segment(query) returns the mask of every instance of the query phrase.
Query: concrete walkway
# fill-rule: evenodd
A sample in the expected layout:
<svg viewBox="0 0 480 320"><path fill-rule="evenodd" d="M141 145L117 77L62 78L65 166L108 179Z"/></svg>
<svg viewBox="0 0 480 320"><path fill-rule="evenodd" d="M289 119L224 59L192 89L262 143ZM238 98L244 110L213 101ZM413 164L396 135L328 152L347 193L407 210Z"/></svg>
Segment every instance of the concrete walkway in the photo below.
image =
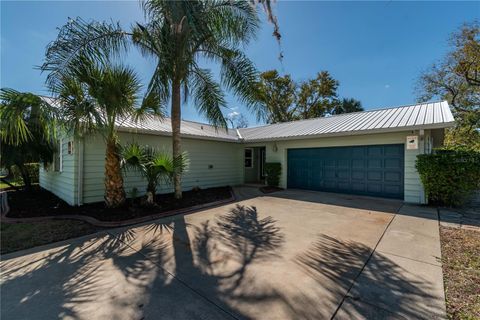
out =
<svg viewBox="0 0 480 320"><path fill-rule="evenodd" d="M440 245L436 212L390 200L314 192L288 190L186 215L171 217L127 228L116 229L86 237L2 256L1 267L1 319L51 318L80 319L322 319L445 318L444 292L440 262Z"/></svg>

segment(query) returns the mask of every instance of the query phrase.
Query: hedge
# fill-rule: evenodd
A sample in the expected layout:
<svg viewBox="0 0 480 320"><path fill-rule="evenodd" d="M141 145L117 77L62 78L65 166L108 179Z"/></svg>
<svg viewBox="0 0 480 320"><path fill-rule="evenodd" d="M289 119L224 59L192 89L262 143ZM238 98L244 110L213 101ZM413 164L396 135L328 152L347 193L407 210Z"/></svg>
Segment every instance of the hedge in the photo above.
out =
<svg viewBox="0 0 480 320"><path fill-rule="evenodd" d="M24 165L28 172L31 180L31 183L38 183L39 181L39 163L26 163ZM11 166L11 172L13 176L13 181L18 183L22 183L23 185L23 180L20 171L16 165Z"/></svg>
<svg viewBox="0 0 480 320"><path fill-rule="evenodd" d="M267 183L269 186L278 187L280 179L281 169L281 164L279 163L265 163L265 170L267 177L266 176Z"/></svg>
<svg viewBox="0 0 480 320"><path fill-rule="evenodd" d="M420 175L427 196L430 203L435 204L449 206L461 206L472 194L472 193L480 188L480 152L462 150L439 149L430 154L417 155L416 168Z"/></svg>

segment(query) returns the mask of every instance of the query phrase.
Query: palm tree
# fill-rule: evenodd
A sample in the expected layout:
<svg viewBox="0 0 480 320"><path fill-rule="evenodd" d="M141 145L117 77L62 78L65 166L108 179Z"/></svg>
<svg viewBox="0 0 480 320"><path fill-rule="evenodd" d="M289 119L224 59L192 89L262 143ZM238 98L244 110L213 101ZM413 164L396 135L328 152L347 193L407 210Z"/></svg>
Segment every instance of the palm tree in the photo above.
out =
<svg viewBox="0 0 480 320"><path fill-rule="evenodd" d="M160 151L150 146L141 146L137 143L134 142L123 147L121 152L122 160L122 166L126 171L131 170L140 172L147 181L147 186L146 190L147 196L147 203L153 205L158 184L163 180L168 183L172 180L175 172L184 172L188 165L187 158L185 154L181 156L182 161L176 162L168 153Z"/></svg>
<svg viewBox="0 0 480 320"><path fill-rule="evenodd" d="M123 204L125 200L125 193L123 185L123 178L121 172L117 128L124 121L132 118L136 120L152 113L160 114L158 99L153 92L143 99L141 106L137 108L138 101L140 96L141 86L135 73L132 69L119 65L113 65L109 63L99 63L84 57L77 61L77 65L69 65L68 72L64 72L59 82L52 86L53 92L58 95L58 102L60 106L62 119L66 127L76 135L81 137L90 134L101 134L106 144L105 173L105 202L107 207L117 207Z"/></svg>
<svg viewBox="0 0 480 320"><path fill-rule="evenodd" d="M333 110L332 114L341 114L355 112L364 111L364 110L360 101L353 98L343 98L341 102L340 100Z"/></svg>
<svg viewBox="0 0 480 320"><path fill-rule="evenodd" d="M46 82L53 84L58 81L64 71L70 65L75 64L79 56L88 56L101 59L123 52L131 42L140 49L143 54L156 59L156 65L153 76L147 90L161 98L163 104L170 100L171 104L172 146L174 159L181 156L181 104L191 96L197 110L215 126L227 128L227 123L221 109L226 105L225 96L222 86L234 92L241 101L250 107L257 106L254 85L258 73L253 64L239 49L240 44L245 44L255 36L259 23L255 7L245 0L239 1L220 0L204 1L181 1L151 0L142 2L142 7L148 20L146 24L136 24L130 32L126 32L118 24L92 22L88 24L79 19L71 21L61 29L58 38L47 49L46 59L41 69L50 72ZM214 62L220 64L220 82L215 81L211 71L200 66L200 61ZM175 198L181 198L181 175L178 171L174 176ZM261 110L257 110L257 116L261 117Z"/></svg>
<svg viewBox="0 0 480 320"><path fill-rule="evenodd" d="M24 182L26 190L31 190L31 181L29 173L25 165L26 163L37 162L41 161L47 163L53 161L53 155L57 147L55 144L56 132L56 125L58 116L56 108L51 105L44 99L34 94L26 92L19 92L15 90L6 88L0 89L0 133L1 153L0 158L2 167L10 168L13 165L17 166Z"/></svg>

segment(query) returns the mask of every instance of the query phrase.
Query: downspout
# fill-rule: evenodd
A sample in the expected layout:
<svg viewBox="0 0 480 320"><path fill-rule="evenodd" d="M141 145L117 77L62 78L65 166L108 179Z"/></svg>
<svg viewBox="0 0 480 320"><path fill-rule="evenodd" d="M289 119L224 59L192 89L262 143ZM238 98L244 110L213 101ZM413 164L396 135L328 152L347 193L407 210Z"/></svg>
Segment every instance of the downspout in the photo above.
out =
<svg viewBox="0 0 480 320"><path fill-rule="evenodd" d="M425 149L427 148L425 138L425 131L424 129L420 129L419 132L419 148L420 154L425 154L427 150ZM420 203L423 204L427 204L427 201L425 191L423 186L420 181L420 187L421 185L420 192Z"/></svg>
<svg viewBox="0 0 480 320"><path fill-rule="evenodd" d="M83 137L82 137L78 139L78 155L77 186L77 204L78 206L83 205L83 191L84 169L84 148Z"/></svg>

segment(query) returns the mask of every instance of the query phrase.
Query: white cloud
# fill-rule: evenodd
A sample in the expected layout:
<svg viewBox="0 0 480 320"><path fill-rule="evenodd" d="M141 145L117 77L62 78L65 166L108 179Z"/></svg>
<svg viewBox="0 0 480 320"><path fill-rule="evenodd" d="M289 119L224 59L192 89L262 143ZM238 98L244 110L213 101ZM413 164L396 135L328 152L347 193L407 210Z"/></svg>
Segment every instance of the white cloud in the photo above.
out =
<svg viewBox="0 0 480 320"><path fill-rule="evenodd" d="M231 119L233 119L239 116L240 114L239 112L235 111L228 113L227 117Z"/></svg>
<svg viewBox="0 0 480 320"><path fill-rule="evenodd" d="M390 85L389 84L385 84L384 87L385 89L389 89L390 87Z"/></svg>

